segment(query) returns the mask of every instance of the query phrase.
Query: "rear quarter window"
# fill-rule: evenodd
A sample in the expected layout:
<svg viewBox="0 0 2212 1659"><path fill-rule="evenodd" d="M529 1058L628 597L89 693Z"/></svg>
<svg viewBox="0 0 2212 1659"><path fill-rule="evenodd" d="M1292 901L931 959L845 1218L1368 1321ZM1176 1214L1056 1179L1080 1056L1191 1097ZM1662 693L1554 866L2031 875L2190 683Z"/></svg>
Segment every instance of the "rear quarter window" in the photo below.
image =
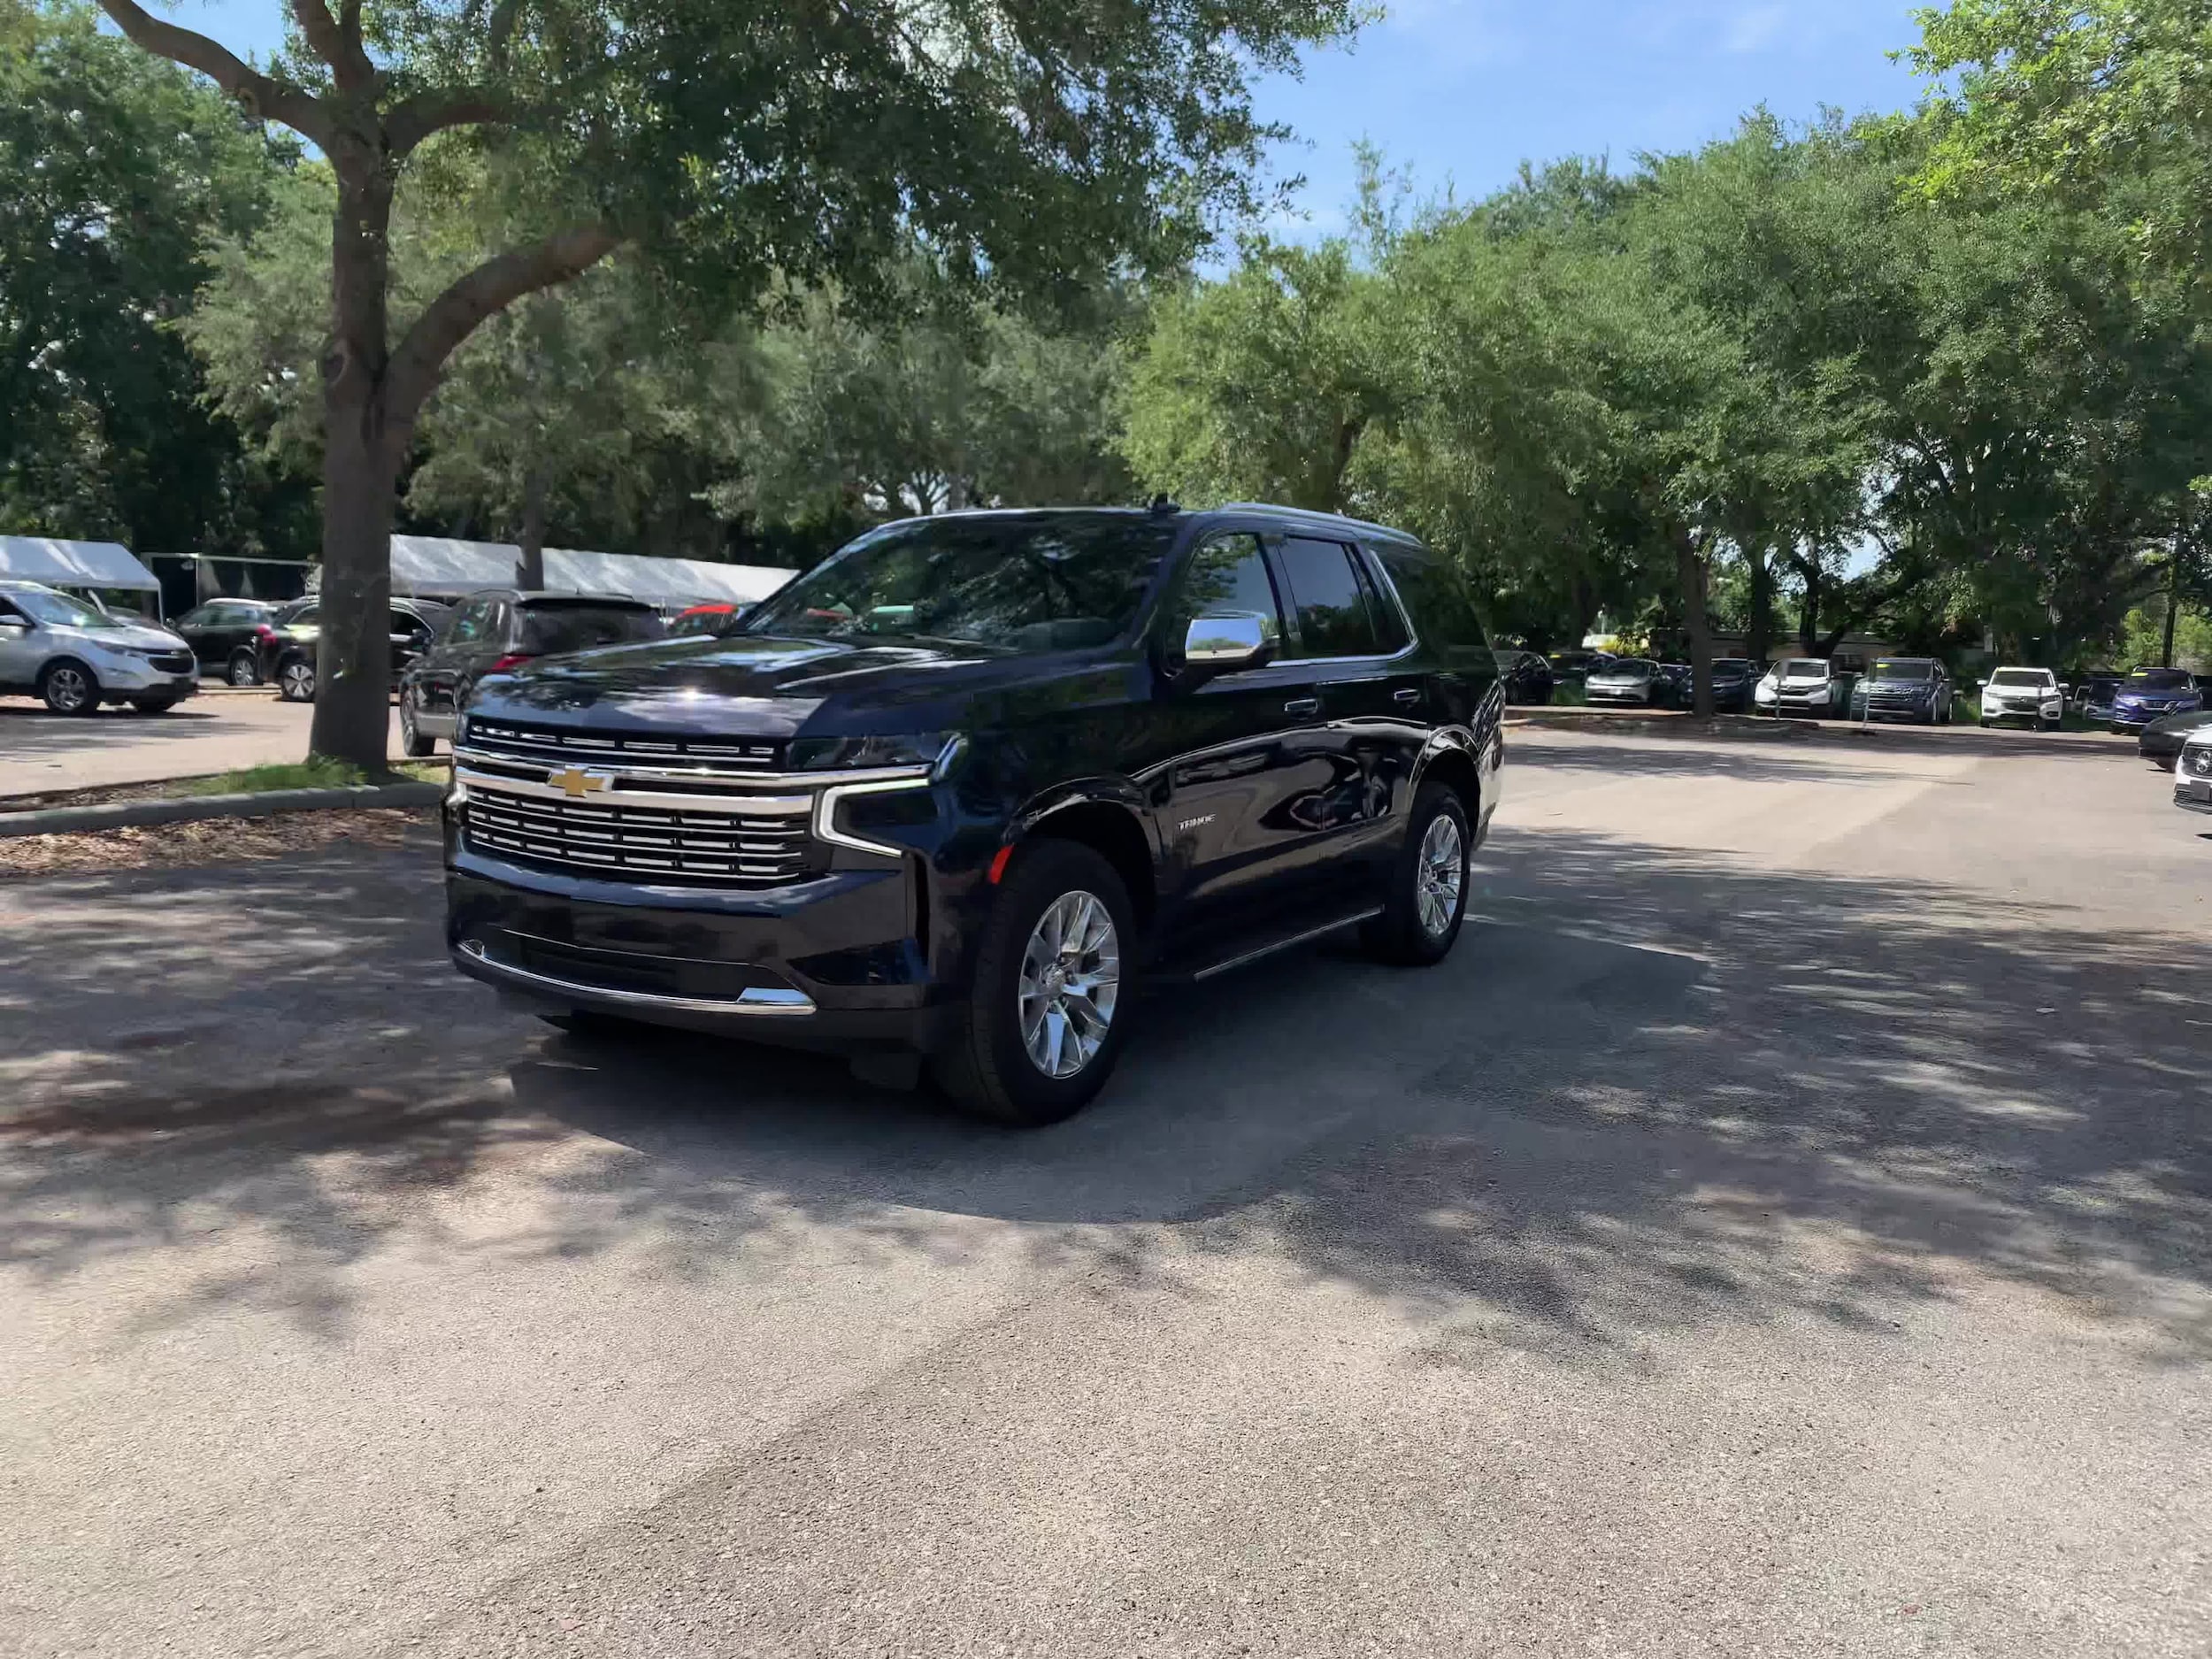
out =
<svg viewBox="0 0 2212 1659"><path fill-rule="evenodd" d="M1494 672L1497 664L1483 626L1458 577L1445 559L1427 549L1388 541L1371 548L1409 613L1414 630L1426 648L1455 658L1464 657Z"/></svg>
<svg viewBox="0 0 2212 1659"><path fill-rule="evenodd" d="M533 605L524 610L520 639L523 649L540 655L559 655L611 645L661 639L666 633L658 615L649 609L611 606Z"/></svg>

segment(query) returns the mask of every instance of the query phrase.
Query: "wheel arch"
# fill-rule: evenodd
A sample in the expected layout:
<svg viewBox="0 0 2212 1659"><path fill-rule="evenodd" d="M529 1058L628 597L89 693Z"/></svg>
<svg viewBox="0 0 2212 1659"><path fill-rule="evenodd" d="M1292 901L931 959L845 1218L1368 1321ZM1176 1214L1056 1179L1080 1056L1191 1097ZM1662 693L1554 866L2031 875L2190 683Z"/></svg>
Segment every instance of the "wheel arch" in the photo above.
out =
<svg viewBox="0 0 2212 1659"><path fill-rule="evenodd" d="M1065 840L1087 845L1107 859L1122 879L1140 927L1148 927L1156 912L1158 901L1156 843L1139 796L1133 787L1110 786L1067 792L1021 816L1014 847L1044 840Z"/></svg>

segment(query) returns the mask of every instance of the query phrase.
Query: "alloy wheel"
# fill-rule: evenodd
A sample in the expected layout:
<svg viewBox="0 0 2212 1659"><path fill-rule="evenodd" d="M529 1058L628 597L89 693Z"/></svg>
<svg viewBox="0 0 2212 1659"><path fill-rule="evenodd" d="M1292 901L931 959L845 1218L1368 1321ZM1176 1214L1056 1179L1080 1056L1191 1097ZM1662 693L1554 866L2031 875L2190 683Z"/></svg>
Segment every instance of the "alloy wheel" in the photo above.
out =
<svg viewBox="0 0 2212 1659"><path fill-rule="evenodd" d="M288 696L297 701L311 701L315 692L315 673L312 666L303 663L292 663L284 667L281 675L282 686Z"/></svg>
<svg viewBox="0 0 2212 1659"><path fill-rule="evenodd" d="M251 660L242 656L233 659L228 667L227 680L234 687L250 687L257 683L258 675Z"/></svg>
<svg viewBox="0 0 2212 1659"><path fill-rule="evenodd" d="M51 706L63 712L74 713L83 709L92 695L91 683L84 672L65 663L50 670L47 678L48 699Z"/></svg>
<svg viewBox="0 0 2212 1659"><path fill-rule="evenodd" d="M1416 872L1417 913L1425 933L1431 939L1440 939L1448 932L1457 912L1464 878L1464 841L1456 819L1441 810L1432 820L1424 838Z"/></svg>
<svg viewBox="0 0 2212 1659"><path fill-rule="evenodd" d="M1105 1041L1115 1014L1120 979L1118 934L1110 910L1094 895L1080 890L1064 894L1048 908L1033 930L1023 956L1017 987L1018 1018L1025 1049L1041 1073L1054 1079L1071 1078L1089 1064Z"/></svg>

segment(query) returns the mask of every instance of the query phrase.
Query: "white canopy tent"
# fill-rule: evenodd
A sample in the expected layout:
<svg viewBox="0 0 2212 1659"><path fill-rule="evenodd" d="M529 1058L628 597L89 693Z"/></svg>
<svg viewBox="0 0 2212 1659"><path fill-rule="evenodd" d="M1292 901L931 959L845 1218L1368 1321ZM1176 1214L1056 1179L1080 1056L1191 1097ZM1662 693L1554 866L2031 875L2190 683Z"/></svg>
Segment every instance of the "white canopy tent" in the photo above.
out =
<svg viewBox="0 0 2212 1659"><path fill-rule="evenodd" d="M622 595L668 610L710 601L750 605L773 592L792 578L792 571L687 559L621 555L547 547L544 552L545 585L550 590ZM483 588L513 586L521 554L517 545L396 534L391 538L391 577L394 592L415 596L451 599Z"/></svg>
<svg viewBox="0 0 2212 1659"><path fill-rule="evenodd" d="M36 580L56 588L80 590L126 590L160 594L160 581L122 545L112 542L0 535L0 576Z"/></svg>

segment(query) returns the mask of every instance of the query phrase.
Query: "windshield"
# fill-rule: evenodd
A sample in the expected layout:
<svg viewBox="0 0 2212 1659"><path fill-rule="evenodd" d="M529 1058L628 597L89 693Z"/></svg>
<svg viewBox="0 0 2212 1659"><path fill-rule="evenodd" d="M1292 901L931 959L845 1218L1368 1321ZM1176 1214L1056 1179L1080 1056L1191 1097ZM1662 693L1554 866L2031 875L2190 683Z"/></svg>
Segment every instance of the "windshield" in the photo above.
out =
<svg viewBox="0 0 2212 1659"><path fill-rule="evenodd" d="M666 632L657 612L646 606L619 606L592 603L571 603L538 602L523 610L523 649L534 655L561 655L615 644L661 639Z"/></svg>
<svg viewBox="0 0 2212 1659"><path fill-rule="evenodd" d="M1604 675L1619 675L1632 677L1647 676L1654 671L1655 664L1648 659L1618 659L1604 665L1598 672Z"/></svg>
<svg viewBox="0 0 2212 1659"><path fill-rule="evenodd" d="M2128 674L2127 685L2131 689L2183 690L2191 688L2193 683L2190 676L2185 671L2160 668L2139 668Z"/></svg>
<svg viewBox="0 0 2212 1659"><path fill-rule="evenodd" d="M1722 658L1714 660L1711 670L1715 675L1741 675L1749 672L1755 665L1747 659Z"/></svg>
<svg viewBox="0 0 2212 1659"><path fill-rule="evenodd" d="M1826 661L1818 659L1790 659L1782 665L1782 674L1785 679L1826 678L1830 672L1830 665Z"/></svg>
<svg viewBox="0 0 2212 1659"><path fill-rule="evenodd" d="M2014 668L1997 670L1993 675L1989 683L1993 686L2005 687L2042 687L2050 683L2051 677L2048 672Z"/></svg>
<svg viewBox="0 0 2212 1659"><path fill-rule="evenodd" d="M1017 651L1077 649L1107 643L1126 632L1177 528L1173 519L1071 513L955 516L895 524L863 537L763 603L744 623L743 634L831 638L908 637L946 640Z"/></svg>
<svg viewBox="0 0 2212 1659"><path fill-rule="evenodd" d="M119 629L127 626L90 604L69 595L51 590L27 589L6 589L5 595L20 610L42 624L101 631Z"/></svg>
<svg viewBox="0 0 2212 1659"><path fill-rule="evenodd" d="M1873 667L1871 678L1879 681L1926 681L1933 677L1933 664L1923 661L1878 661Z"/></svg>

